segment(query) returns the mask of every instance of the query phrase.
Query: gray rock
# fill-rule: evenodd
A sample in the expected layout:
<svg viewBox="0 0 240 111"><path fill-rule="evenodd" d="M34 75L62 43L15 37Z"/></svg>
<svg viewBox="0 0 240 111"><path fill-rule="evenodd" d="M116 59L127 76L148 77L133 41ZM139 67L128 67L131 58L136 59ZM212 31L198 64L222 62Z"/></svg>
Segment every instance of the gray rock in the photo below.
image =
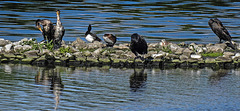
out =
<svg viewBox="0 0 240 111"><path fill-rule="evenodd" d="M221 56L219 57L218 58L217 56L216 61L225 62L231 62L232 60L233 59L229 57L225 57Z"/></svg>
<svg viewBox="0 0 240 111"><path fill-rule="evenodd" d="M84 50L83 55L88 57L88 56L92 55L90 51L85 51Z"/></svg>
<svg viewBox="0 0 240 111"><path fill-rule="evenodd" d="M240 53L236 53L233 57L232 55L232 59L235 60L235 61L240 59Z"/></svg>
<svg viewBox="0 0 240 111"><path fill-rule="evenodd" d="M223 56L228 57L236 55L232 52L225 52L224 51Z"/></svg>
<svg viewBox="0 0 240 111"><path fill-rule="evenodd" d="M127 44L121 44L117 45L114 45L113 48L116 49L123 49L121 50L125 49L129 49L129 45Z"/></svg>
<svg viewBox="0 0 240 111"><path fill-rule="evenodd" d="M27 58L38 58L38 54L39 50L29 50L31 51L24 52L24 54L26 57Z"/></svg>
<svg viewBox="0 0 240 111"><path fill-rule="evenodd" d="M155 58L154 59L158 58L162 58L162 57L166 56L166 52L161 51L156 54L152 54L151 57Z"/></svg>
<svg viewBox="0 0 240 111"><path fill-rule="evenodd" d="M203 57L201 55L197 55L193 54L194 55L189 56L194 59L199 59Z"/></svg>
<svg viewBox="0 0 240 111"><path fill-rule="evenodd" d="M28 41L28 39L26 38L24 38L19 41L24 42Z"/></svg>
<svg viewBox="0 0 240 111"><path fill-rule="evenodd" d="M68 53L67 52L65 56L69 58L72 57L72 54Z"/></svg>
<svg viewBox="0 0 240 111"><path fill-rule="evenodd" d="M76 48L78 49L82 49L86 47L87 46L86 41L85 43L82 39L78 38L77 37L76 41L74 41L71 45Z"/></svg>
<svg viewBox="0 0 240 111"><path fill-rule="evenodd" d="M0 46L2 46L2 47L8 44L11 44L11 41L2 39L1 37L0 40Z"/></svg>
<svg viewBox="0 0 240 111"><path fill-rule="evenodd" d="M99 57L100 56L103 49L101 48L99 48L92 53L94 57Z"/></svg>
<svg viewBox="0 0 240 111"><path fill-rule="evenodd" d="M78 52L80 51L76 48L68 46L69 47L70 47L71 54L72 53Z"/></svg>
<svg viewBox="0 0 240 111"><path fill-rule="evenodd" d="M224 49L228 46L224 43L220 43L222 44L215 44L214 46L220 47L220 48Z"/></svg>
<svg viewBox="0 0 240 111"><path fill-rule="evenodd" d="M118 55L119 55L126 53L122 50L117 50L114 52Z"/></svg>
<svg viewBox="0 0 240 111"><path fill-rule="evenodd" d="M78 58L79 57L83 57L83 56L82 52L77 52L73 53L74 56Z"/></svg>
<svg viewBox="0 0 240 111"><path fill-rule="evenodd" d="M128 58L135 58L135 54L130 51L125 52L125 56L126 54Z"/></svg>
<svg viewBox="0 0 240 111"><path fill-rule="evenodd" d="M205 45L203 44L198 44L198 47L205 47Z"/></svg>
<svg viewBox="0 0 240 111"><path fill-rule="evenodd" d="M101 55L103 56L101 57L105 57L109 55L111 53L107 50L106 50L104 51L103 51Z"/></svg>
<svg viewBox="0 0 240 111"><path fill-rule="evenodd" d="M187 47L191 50L196 50L198 47L199 46L194 43L189 44L189 47Z"/></svg>
<svg viewBox="0 0 240 111"><path fill-rule="evenodd" d="M183 42L182 42L177 45L183 46L187 45Z"/></svg>
<svg viewBox="0 0 240 111"><path fill-rule="evenodd" d="M0 47L0 52L4 51L3 50L3 47Z"/></svg>
<svg viewBox="0 0 240 111"><path fill-rule="evenodd" d="M10 52L12 47L12 44L8 44L4 46L5 51L4 49L5 52Z"/></svg>
<svg viewBox="0 0 240 111"><path fill-rule="evenodd" d="M199 54L204 52L204 49L202 47L198 47L196 50L197 53Z"/></svg>
<svg viewBox="0 0 240 111"><path fill-rule="evenodd" d="M211 43L210 43L205 46L208 47L215 45Z"/></svg>
<svg viewBox="0 0 240 111"><path fill-rule="evenodd" d="M148 53L144 55L146 55L148 57L154 55L152 54L157 54L157 51L148 51Z"/></svg>
<svg viewBox="0 0 240 111"><path fill-rule="evenodd" d="M181 61L185 61L188 60L188 56L184 55L180 55L180 57L179 57Z"/></svg>
<svg viewBox="0 0 240 111"><path fill-rule="evenodd" d="M184 54L183 53L184 48L178 48L178 50L174 53L178 55Z"/></svg>
<svg viewBox="0 0 240 111"><path fill-rule="evenodd" d="M42 55L50 53L50 50L46 49L42 49L41 51L40 49L40 52Z"/></svg>
<svg viewBox="0 0 240 111"><path fill-rule="evenodd" d="M177 51L179 49L177 48L181 48L176 44L170 44L170 49L173 53Z"/></svg>
<svg viewBox="0 0 240 111"><path fill-rule="evenodd" d="M189 57L193 52L193 51L187 48L183 50L183 55L184 55Z"/></svg>
<svg viewBox="0 0 240 111"><path fill-rule="evenodd" d="M110 54L110 57L113 58L119 58L120 56L116 54Z"/></svg>
<svg viewBox="0 0 240 111"><path fill-rule="evenodd" d="M215 63L215 61L216 63L215 58L206 58L205 61L205 63Z"/></svg>
<svg viewBox="0 0 240 111"><path fill-rule="evenodd" d="M174 54L168 54L167 52L166 57L169 57L171 59L179 59L179 56Z"/></svg>
<svg viewBox="0 0 240 111"><path fill-rule="evenodd" d="M23 45L21 41L16 41L18 42L14 42L12 43L14 46L19 45Z"/></svg>
<svg viewBox="0 0 240 111"><path fill-rule="evenodd" d="M88 49L94 49L101 48L105 45L103 43L98 41L94 41L93 43L88 43L87 46Z"/></svg>
<svg viewBox="0 0 240 111"><path fill-rule="evenodd" d="M23 47L22 45L23 50L28 50L32 49L32 46L28 45L24 45Z"/></svg>
<svg viewBox="0 0 240 111"><path fill-rule="evenodd" d="M224 49L219 46L211 46L207 47L207 52L219 53L223 53L224 51Z"/></svg>
<svg viewBox="0 0 240 111"><path fill-rule="evenodd" d="M159 47L159 43L151 43L147 46L150 48L158 48Z"/></svg>
<svg viewBox="0 0 240 111"><path fill-rule="evenodd" d="M20 45L16 45L15 47L14 45L14 51L17 52L22 52L32 49L32 46L28 45L22 45L24 46Z"/></svg>

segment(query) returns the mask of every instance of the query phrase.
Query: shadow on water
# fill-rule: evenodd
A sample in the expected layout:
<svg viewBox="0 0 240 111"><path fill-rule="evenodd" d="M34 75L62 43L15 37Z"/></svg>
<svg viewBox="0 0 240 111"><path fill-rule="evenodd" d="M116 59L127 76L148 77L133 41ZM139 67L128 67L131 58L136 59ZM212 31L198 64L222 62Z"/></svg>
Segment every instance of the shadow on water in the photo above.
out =
<svg viewBox="0 0 240 111"><path fill-rule="evenodd" d="M218 71L214 72L209 76L209 80L212 85L218 84L221 80L221 78L225 77L227 74L228 76L229 70L223 69L219 69Z"/></svg>
<svg viewBox="0 0 240 111"><path fill-rule="evenodd" d="M129 80L130 84L131 91L136 92L138 91L146 85L147 77L147 73L144 72L145 68L140 69L134 68L134 72L130 77L130 82Z"/></svg>
<svg viewBox="0 0 240 111"><path fill-rule="evenodd" d="M64 84L63 86L62 81L59 69L55 68L50 68L44 67L46 68L40 69L37 71L37 75L35 76L35 80L36 84L45 85L45 86L49 86L50 89L55 96L54 98L55 102L55 110L56 110L59 104L60 100L60 95L64 87ZM46 90L48 91L47 88Z"/></svg>

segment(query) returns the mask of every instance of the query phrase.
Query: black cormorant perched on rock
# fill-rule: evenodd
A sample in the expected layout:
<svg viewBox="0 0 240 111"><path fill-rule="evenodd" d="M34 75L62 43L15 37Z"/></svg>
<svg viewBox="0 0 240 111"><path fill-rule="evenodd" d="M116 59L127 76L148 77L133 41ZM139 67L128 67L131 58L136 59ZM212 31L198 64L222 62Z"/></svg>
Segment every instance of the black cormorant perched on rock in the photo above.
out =
<svg viewBox="0 0 240 111"><path fill-rule="evenodd" d="M112 34L104 34L103 38L106 43L107 43L107 47L113 47L113 46L116 42L116 36Z"/></svg>
<svg viewBox="0 0 240 111"><path fill-rule="evenodd" d="M54 32L53 28L54 28L53 24L50 20L46 19L40 20L39 18L36 22L36 27L41 31L44 38L44 41L50 41L54 39L53 32ZM42 29L40 25L42 25L43 28Z"/></svg>
<svg viewBox="0 0 240 111"><path fill-rule="evenodd" d="M96 34L91 33L91 28L92 30L91 24L89 24L88 29L88 30L85 34L85 36L86 40L92 43L95 41L100 41L102 40L98 37L97 36Z"/></svg>
<svg viewBox="0 0 240 111"><path fill-rule="evenodd" d="M57 22L55 27L54 25L54 39L53 44L54 42L54 48L58 48L61 47L62 38L63 38L65 31L64 27L63 27L61 22L60 19L60 12L58 9L56 13L57 15Z"/></svg>
<svg viewBox="0 0 240 111"><path fill-rule="evenodd" d="M231 40L232 38L228 31L227 30L222 24L222 23L219 19L215 18L216 19L210 19L208 22L209 25L214 33L218 36L220 40L219 42L221 43L221 40L229 41L229 44L232 49L236 49L234 45L233 45Z"/></svg>
<svg viewBox="0 0 240 111"><path fill-rule="evenodd" d="M139 54L147 54L148 50L147 52L148 46L145 40L145 39L136 33L135 33L131 35L131 40L130 49L136 56L136 58L134 59L141 58L141 60L144 60L144 57L143 59L140 55L139 57Z"/></svg>

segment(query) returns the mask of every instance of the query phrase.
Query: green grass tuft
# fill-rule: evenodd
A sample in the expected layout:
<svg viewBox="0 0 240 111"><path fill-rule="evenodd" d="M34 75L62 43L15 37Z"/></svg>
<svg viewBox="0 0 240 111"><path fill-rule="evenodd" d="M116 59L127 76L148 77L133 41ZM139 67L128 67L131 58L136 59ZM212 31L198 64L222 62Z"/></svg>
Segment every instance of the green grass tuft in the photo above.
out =
<svg viewBox="0 0 240 111"><path fill-rule="evenodd" d="M216 57L223 56L223 53L203 53L202 56L205 57Z"/></svg>

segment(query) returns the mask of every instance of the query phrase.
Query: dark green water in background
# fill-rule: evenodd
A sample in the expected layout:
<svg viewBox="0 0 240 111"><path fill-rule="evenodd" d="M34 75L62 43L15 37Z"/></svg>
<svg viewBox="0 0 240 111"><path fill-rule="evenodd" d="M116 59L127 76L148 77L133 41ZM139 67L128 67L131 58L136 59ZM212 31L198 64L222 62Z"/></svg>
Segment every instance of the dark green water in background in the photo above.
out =
<svg viewBox="0 0 240 111"><path fill-rule="evenodd" d="M35 21L38 19L49 19L55 23L56 21L56 15L55 11L58 9L61 10L61 19L66 30L64 38L65 41L72 41L76 40L76 37L80 37L84 39L84 34L87 30L88 24L93 24L93 30L100 38L106 33L112 33L119 37L118 43L130 41L130 35L134 33L138 33L145 37L148 42L158 42L162 39L175 42L180 42L185 41L185 42L208 43L215 43L219 41L218 39L209 27L207 22L211 18L218 17L227 28L233 37L233 41L239 41L239 29L240 23L238 22L240 10L240 2L235 1L223 0L218 1L208 0L160 0L162 1L154 0L149 0L145 1L141 0L96 0L78 1L70 0L66 1L62 0L44 1L36 1L30 0L16 1L0 1L0 38L16 41L26 37L31 38L35 38L39 41L43 40L41 33L35 26Z"/></svg>

